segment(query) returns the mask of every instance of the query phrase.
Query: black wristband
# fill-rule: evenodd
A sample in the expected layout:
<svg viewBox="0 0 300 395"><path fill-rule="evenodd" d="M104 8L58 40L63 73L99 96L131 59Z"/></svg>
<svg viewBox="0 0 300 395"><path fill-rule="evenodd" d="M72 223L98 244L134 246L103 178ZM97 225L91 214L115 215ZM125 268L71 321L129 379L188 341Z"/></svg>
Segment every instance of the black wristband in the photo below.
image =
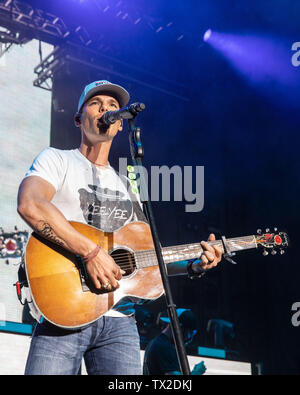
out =
<svg viewBox="0 0 300 395"><path fill-rule="evenodd" d="M205 275L206 271L207 270L203 269L199 268L199 272L198 270L197 272L193 270L193 267L194 261L192 260L188 262L187 267L187 273L190 279L200 278Z"/></svg>

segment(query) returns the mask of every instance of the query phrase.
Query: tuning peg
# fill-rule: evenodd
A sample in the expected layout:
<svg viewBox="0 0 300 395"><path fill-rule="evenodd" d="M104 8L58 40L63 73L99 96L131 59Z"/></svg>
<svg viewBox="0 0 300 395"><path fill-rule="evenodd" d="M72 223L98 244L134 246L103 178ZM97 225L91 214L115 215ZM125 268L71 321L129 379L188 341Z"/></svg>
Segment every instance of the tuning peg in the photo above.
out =
<svg viewBox="0 0 300 395"><path fill-rule="evenodd" d="M263 251L263 256L266 256L270 253L266 250Z"/></svg>
<svg viewBox="0 0 300 395"><path fill-rule="evenodd" d="M281 256L282 255L286 252L282 249L280 251Z"/></svg>
<svg viewBox="0 0 300 395"><path fill-rule="evenodd" d="M266 228L266 233L269 233L270 231L270 229L268 228Z"/></svg>
<svg viewBox="0 0 300 395"><path fill-rule="evenodd" d="M257 234L261 235L262 234L262 230L261 229L257 229Z"/></svg>
<svg viewBox="0 0 300 395"><path fill-rule="evenodd" d="M278 228L276 226L274 229L274 232L277 232L278 230Z"/></svg>
<svg viewBox="0 0 300 395"><path fill-rule="evenodd" d="M276 255L277 253L277 251L276 250L272 250L271 253L272 255Z"/></svg>

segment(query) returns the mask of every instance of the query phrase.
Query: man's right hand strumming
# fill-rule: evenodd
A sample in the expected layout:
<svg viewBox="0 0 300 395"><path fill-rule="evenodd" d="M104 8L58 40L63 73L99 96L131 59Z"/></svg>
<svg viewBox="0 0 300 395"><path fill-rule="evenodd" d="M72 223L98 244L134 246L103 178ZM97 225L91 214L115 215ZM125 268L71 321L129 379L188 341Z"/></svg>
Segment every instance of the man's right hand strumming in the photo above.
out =
<svg viewBox="0 0 300 395"><path fill-rule="evenodd" d="M119 266L115 262L111 256L101 247L96 256L90 260L86 264L87 271L96 288L99 289L108 291L108 292L119 288L119 284L118 281L122 279L122 274L125 274L125 271L121 270Z"/></svg>

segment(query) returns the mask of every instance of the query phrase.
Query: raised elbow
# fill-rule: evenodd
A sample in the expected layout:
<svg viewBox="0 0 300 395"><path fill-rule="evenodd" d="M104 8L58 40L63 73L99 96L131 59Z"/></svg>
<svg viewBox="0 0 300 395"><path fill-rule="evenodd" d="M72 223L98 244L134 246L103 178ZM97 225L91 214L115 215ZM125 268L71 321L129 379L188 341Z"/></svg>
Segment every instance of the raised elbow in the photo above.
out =
<svg viewBox="0 0 300 395"><path fill-rule="evenodd" d="M32 200L27 199L19 202L18 201L17 211L21 217L27 219L33 216L34 211L35 213L36 207L35 202Z"/></svg>

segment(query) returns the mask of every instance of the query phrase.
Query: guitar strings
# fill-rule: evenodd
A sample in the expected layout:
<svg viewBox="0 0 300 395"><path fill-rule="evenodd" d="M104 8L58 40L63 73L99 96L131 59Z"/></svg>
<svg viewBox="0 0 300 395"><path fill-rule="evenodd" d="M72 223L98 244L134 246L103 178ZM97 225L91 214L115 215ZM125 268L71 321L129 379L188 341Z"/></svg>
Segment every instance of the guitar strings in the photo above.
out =
<svg viewBox="0 0 300 395"><path fill-rule="evenodd" d="M177 251L176 252L176 248L181 249L182 252L182 247L178 246L180 247L165 247L163 249L163 253L165 254L165 258L168 258L167 254L172 255L174 255L179 252L181 251ZM155 250L141 250L139 251L135 251L135 254L138 254L143 255L143 258L150 258L155 254ZM129 252L125 252L121 253L117 253L112 256L114 258L126 258L131 255L130 254ZM243 245L247 245L254 244L253 241L241 241L243 242L234 243L236 244ZM200 247L200 245L195 245L194 248L189 247L187 252L193 253L193 249L196 249ZM213 243L215 244L219 244L221 248L222 247L222 243ZM175 250L175 251L171 251L169 252L167 251L168 249ZM204 251L203 250L202 247L200 252Z"/></svg>
<svg viewBox="0 0 300 395"><path fill-rule="evenodd" d="M153 250L137 250L139 251L135 251L135 253L139 253L147 256L148 255L149 257L155 253L155 251ZM177 246L173 247L164 247L162 251L166 254L164 255L168 254L168 249L173 250L180 249L182 252L183 247L181 246ZM187 248L191 254L193 249L201 248L201 253L203 250L200 244L195 244L192 248L190 244ZM235 244L244 245L256 244L252 241L242 241L240 242L235 242ZM118 253L114 254L114 257L124 257L129 255L131 253L127 252L122 252L124 253ZM219 244L220 248L223 245L219 242L214 242L214 245ZM175 254L176 252L171 251L169 254ZM228 244L230 244L230 241L228 241Z"/></svg>
<svg viewBox="0 0 300 395"><path fill-rule="evenodd" d="M179 252L175 250L180 248L182 252L182 247L178 246L174 246L176 247L165 247L163 248L163 252L165 256L165 258L168 258L167 254L172 255L174 255ZM155 254L155 250L141 250L139 251L135 251L135 255L138 254L143 255L143 258L150 258ZM131 255L130 254L129 252L123 252L121 253L117 253L112 256L114 259L117 258L126 258ZM201 245L195 245L194 248L188 247L188 252L192 254L193 253L193 249L201 248L201 251L199 251L200 253L204 250L199 246ZM247 245L254 244L253 241L241 241L243 242L234 243L236 244L243 245ZM221 243L216 243L215 241L214 245L219 244L221 248L222 247ZM166 251L169 249L174 250L176 251L169 251L171 252Z"/></svg>
<svg viewBox="0 0 300 395"><path fill-rule="evenodd" d="M142 267L146 267L157 266L157 261L156 256L154 250L142 250L140 251L136 251L132 257L129 252L117 253L112 256L116 263L124 270L139 266ZM173 247L165 247L165 254L164 259L172 258L173 255L177 255L176 251L171 251L168 253L167 249L171 249L175 250L180 248L182 251L182 246L177 246ZM245 241L240 239L235 241L235 244L242 245L248 245L253 244L253 238L249 241ZM199 257L203 250L199 251L192 251L191 244L189 247L189 254L194 255L196 252ZM210 245L220 245L222 248L222 244L218 241L209 242ZM201 244L194 244L194 249L199 248ZM232 243L232 239L227 242ZM196 257L189 259L198 259ZM140 259L140 262L135 262ZM142 265L146 263L146 266ZM184 258L188 259L189 258L183 257ZM129 261L132 260L132 262Z"/></svg>

